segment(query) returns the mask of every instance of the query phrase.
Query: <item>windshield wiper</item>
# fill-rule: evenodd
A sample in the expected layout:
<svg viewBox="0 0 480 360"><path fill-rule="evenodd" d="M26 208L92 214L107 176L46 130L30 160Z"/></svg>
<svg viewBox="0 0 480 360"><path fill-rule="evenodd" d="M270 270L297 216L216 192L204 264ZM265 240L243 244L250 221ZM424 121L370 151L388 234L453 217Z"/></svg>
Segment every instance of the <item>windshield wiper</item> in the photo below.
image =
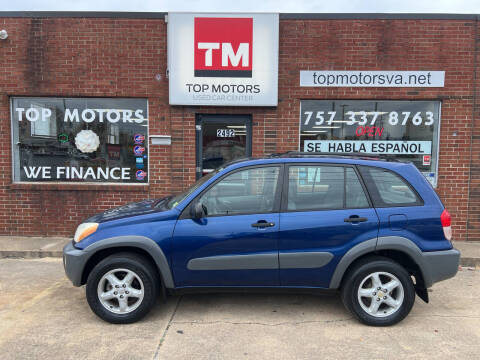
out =
<svg viewBox="0 0 480 360"><path fill-rule="evenodd" d="M173 195L171 195L166 197L158 199L152 203L152 208L156 208L163 204L167 201L173 197Z"/></svg>

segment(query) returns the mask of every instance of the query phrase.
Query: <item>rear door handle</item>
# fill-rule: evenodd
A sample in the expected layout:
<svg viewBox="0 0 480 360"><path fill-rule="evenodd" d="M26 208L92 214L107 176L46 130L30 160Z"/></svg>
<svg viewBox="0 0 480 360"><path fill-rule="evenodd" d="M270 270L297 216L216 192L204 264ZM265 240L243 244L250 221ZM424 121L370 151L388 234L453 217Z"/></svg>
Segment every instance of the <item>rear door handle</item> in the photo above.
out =
<svg viewBox="0 0 480 360"><path fill-rule="evenodd" d="M344 222L356 223L357 222L364 222L368 220L368 219L364 217L352 216L348 217L350 218L346 218L345 217Z"/></svg>
<svg viewBox="0 0 480 360"><path fill-rule="evenodd" d="M265 220L260 220L256 223L254 223L250 226L257 228L262 228L273 227L275 224L272 222L268 222Z"/></svg>

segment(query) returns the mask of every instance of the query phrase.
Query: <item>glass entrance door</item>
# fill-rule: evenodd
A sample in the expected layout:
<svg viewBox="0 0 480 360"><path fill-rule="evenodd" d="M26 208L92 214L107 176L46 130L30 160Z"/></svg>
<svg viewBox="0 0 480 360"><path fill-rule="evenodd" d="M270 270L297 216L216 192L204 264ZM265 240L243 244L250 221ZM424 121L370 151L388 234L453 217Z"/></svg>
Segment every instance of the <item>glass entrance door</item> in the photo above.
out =
<svg viewBox="0 0 480 360"><path fill-rule="evenodd" d="M233 160L251 156L251 117L247 115L209 115L199 114L196 118L196 173L197 179L214 170L224 164Z"/></svg>

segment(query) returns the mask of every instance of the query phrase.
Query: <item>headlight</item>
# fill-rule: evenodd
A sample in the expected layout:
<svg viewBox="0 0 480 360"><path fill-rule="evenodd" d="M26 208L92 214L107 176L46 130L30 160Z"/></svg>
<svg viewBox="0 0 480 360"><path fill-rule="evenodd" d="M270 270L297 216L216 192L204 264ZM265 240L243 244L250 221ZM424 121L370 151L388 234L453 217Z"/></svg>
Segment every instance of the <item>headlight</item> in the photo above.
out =
<svg viewBox="0 0 480 360"><path fill-rule="evenodd" d="M97 229L99 224L97 223L83 223L78 226L78 227L75 233L74 238L74 242L77 243L79 242L86 237L94 233Z"/></svg>

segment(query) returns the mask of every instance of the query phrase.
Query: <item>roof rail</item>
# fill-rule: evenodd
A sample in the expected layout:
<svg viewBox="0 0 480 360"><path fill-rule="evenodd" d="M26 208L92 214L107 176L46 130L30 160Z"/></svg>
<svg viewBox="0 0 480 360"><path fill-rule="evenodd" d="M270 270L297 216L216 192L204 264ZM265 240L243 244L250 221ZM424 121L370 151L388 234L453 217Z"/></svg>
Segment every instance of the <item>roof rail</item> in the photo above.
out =
<svg viewBox="0 0 480 360"><path fill-rule="evenodd" d="M275 153L270 155L270 157L282 157L293 156L291 157L299 156L297 157L306 156L343 157L351 157L366 158L379 159L393 161L398 161L395 155L391 154L370 154L358 152L342 153L317 152L310 152L292 151L288 151L283 153Z"/></svg>

